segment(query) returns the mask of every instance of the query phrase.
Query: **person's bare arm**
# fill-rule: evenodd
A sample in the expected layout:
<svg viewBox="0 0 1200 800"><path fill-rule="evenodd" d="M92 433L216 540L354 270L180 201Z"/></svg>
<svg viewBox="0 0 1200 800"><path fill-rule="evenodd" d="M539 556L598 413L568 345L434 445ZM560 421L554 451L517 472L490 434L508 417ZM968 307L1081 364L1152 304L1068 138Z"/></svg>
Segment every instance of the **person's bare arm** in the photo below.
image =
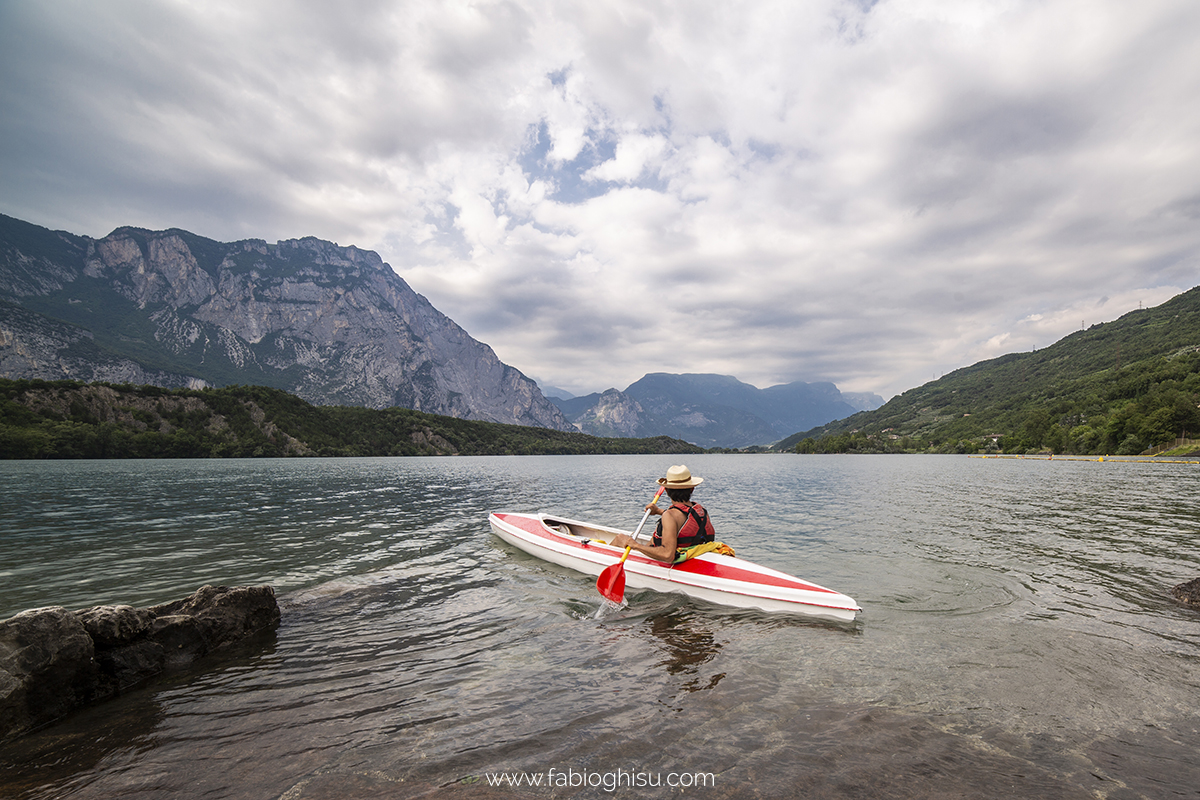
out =
<svg viewBox="0 0 1200 800"><path fill-rule="evenodd" d="M676 509L668 509L662 513L662 528L661 543L658 547L634 541L628 534L619 534L613 538L610 544L617 547L622 547L630 546L632 550L668 564L674 563L678 533L684 521L683 515Z"/></svg>

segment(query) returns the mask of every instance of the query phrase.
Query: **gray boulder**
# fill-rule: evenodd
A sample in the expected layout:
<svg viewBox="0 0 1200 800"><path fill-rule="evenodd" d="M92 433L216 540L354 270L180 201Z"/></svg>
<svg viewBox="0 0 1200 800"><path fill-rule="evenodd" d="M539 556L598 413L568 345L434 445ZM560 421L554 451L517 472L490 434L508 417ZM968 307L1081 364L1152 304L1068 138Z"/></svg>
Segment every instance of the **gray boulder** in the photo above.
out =
<svg viewBox="0 0 1200 800"><path fill-rule="evenodd" d="M188 617L194 619L197 632L202 640L194 646L204 653L257 631L274 625L280 620L280 612L272 588L268 586L252 587L223 587L203 586L192 595L181 600L147 609L159 623L170 617ZM160 634L152 630L151 637L157 640Z"/></svg>
<svg viewBox="0 0 1200 800"><path fill-rule="evenodd" d="M113 695L167 669L184 667L199 657L258 632L274 628L281 617L272 587L202 587L186 599L150 608L136 608L126 605L98 606L73 612L61 607L34 609L0 622L0 741L57 719L80 705Z"/></svg>
<svg viewBox="0 0 1200 800"><path fill-rule="evenodd" d="M63 607L48 607L26 611L0 623L0 739L63 715L72 709L93 699L96 680L93 640L75 615Z"/></svg>
<svg viewBox="0 0 1200 800"><path fill-rule="evenodd" d="M76 616L97 647L112 648L128 644L144 634L150 623L154 619L154 615L149 609L139 609L126 605L98 606L76 612Z"/></svg>

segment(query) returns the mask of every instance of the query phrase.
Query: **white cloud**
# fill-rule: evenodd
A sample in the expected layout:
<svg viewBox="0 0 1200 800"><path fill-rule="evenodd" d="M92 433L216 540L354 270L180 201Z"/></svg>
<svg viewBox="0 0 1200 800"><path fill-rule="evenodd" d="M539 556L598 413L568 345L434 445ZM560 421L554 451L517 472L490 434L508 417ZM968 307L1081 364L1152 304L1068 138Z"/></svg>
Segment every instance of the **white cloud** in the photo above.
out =
<svg viewBox="0 0 1200 800"><path fill-rule="evenodd" d="M216 238L316 236L376 249L418 290L514 366L577 393L628 384L650 370L721 372L761 385L797 379L836 381L842 388L890 395L977 360L1037 346L1200 283L1200 53L1200 7L1188 3L1055 0L762 3L720 2L356 2L343 5L115 2L103 4L14 0L0 6L0 211L45 225L100 236L119 225L182 227Z"/></svg>
<svg viewBox="0 0 1200 800"><path fill-rule="evenodd" d="M616 146L614 157L587 171L583 176L585 180L595 180L619 183L630 183L636 181L666 148L668 142L661 136L636 133L622 137Z"/></svg>

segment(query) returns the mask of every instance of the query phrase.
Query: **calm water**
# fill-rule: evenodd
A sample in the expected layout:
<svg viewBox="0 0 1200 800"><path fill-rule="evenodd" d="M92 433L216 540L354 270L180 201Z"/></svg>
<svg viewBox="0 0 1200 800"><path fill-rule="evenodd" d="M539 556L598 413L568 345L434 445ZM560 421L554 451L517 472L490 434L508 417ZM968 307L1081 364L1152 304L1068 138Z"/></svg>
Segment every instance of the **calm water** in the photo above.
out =
<svg viewBox="0 0 1200 800"><path fill-rule="evenodd" d="M707 480L697 494L738 554L845 592L866 609L852 627L721 608L674 595L632 594L628 609L595 619L600 602L592 579L541 562L501 543L487 528L489 510L546 511L632 528L671 456L158 462L0 463L0 617L43 605L152 604L182 597L202 584L273 584L284 612L278 631L89 709L0 749L0 796L22 798L150 798L663 797L681 794L666 783L710 783L682 793L705 797L1195 797L1200 775L1200 612L1174 604L1167 590L1200 574L1200 465L980 459L962 457L700 456L685 462ZM543 780L542 789L491 787L501 773Z"/></svg>

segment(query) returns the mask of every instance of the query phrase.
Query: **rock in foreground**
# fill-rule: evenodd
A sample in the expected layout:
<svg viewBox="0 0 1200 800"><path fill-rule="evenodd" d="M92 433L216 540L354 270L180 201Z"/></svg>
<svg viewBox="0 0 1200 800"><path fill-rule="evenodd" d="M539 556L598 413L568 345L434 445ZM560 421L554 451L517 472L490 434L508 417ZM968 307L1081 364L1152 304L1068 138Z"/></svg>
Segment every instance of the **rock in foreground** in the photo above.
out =
<svg viewBox="0 0 1200 800"><path fill-rule="evenodd" d="M1200 577L1173 587L1172 594L1179 601L1192 606L1200 607Z"/></svg>
<svg viewBox="0 0 1200 800"><path fill-rule="evenodd" d="M144 609L126 605L100 606L73 612L59 606L28 610L0 623L0 741L51 721L84 704L102 699L167 669L183 667L207 653L262 630L274 628L281 615L272 587L202 587L186 599Z"/></svg>

